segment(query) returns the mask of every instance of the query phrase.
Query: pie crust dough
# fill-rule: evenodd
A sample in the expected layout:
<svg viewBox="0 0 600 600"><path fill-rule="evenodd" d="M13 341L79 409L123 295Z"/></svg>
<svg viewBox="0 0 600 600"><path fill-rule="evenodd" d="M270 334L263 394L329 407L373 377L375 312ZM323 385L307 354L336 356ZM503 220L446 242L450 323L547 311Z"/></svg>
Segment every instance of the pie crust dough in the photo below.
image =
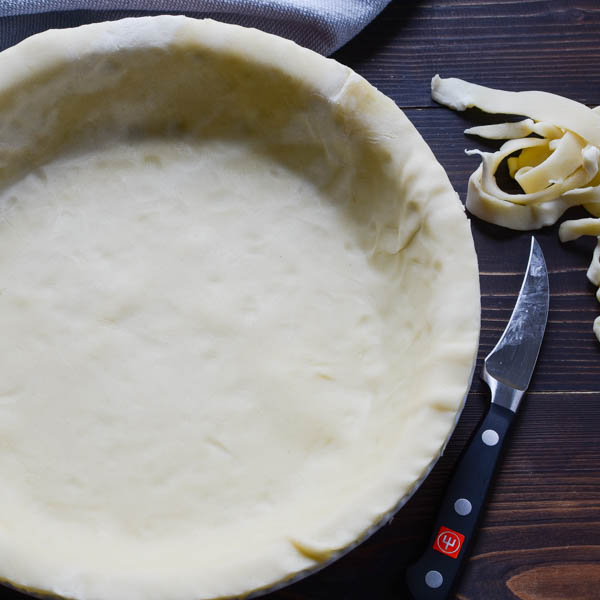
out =
<svg viewBox="0 0 600 600"><path fill-rule="evenodd" d="M0 54L0 557L0 576L18 586L86 600L181 600L232 596L274 584L335 557L402 504L439 455L454 426L470 382L478 342L480 307L477 263L468 222L445 173L411 123L394 103L349 69L278 37L213 21L163 16L126 20L40 34Z"/></svg>

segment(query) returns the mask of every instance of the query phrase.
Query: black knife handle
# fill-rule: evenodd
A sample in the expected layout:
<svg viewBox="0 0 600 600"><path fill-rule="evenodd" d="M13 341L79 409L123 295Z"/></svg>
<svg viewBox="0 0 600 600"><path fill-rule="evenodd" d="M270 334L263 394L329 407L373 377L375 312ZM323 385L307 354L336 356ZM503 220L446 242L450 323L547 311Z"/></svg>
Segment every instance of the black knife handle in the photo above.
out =
<svg viewBox="0 0 600 600"><path fill-rule="evenodd" d="M515 414L510 410L492 403L489 411L472 439L459 459L451 478L435 523L434 530L424 553L415 564L408 567L406 577L408 587L415 600L444 600L449 599L462 564L466 557L500 456L502 447Z"/></svg>

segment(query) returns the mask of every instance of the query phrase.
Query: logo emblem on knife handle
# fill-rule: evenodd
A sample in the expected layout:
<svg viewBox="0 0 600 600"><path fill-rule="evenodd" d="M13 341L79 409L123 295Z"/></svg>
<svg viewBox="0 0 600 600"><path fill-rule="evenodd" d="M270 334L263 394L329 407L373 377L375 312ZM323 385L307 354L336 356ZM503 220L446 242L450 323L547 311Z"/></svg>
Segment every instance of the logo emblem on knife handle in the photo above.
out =
<svg viewBox="0 0 600 600"><path fill-rule="evenodd" d="M547 271L542 251L536 240L532 238L528 265L517 301L508 324L497 344L485 359L482 377L488 383L491 393L490 409L459 459L452 475L439 511L430 543L418 561L407 569L406 580L414 600L448 600L471 542L508 432L524 394L528 387L539 353L547 320L549 301L549 289Z"/></svg>
<svg viewBox="0 0 600 600"><path fill-rule="evenodd" d="M456 559L460 552L465 537L460 533L452 530L443 526L438 531L433 547L434 550L452 558Z"/></svg>

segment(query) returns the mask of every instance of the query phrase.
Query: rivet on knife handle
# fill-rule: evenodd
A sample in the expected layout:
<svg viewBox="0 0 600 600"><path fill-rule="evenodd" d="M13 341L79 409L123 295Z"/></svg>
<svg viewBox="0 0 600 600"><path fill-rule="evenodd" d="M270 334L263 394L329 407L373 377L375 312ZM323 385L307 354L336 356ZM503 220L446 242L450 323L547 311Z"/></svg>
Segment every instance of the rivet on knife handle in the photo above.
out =
<svg viewBox="0 0 600 600"><path fill-rule="evenodd" d="M546 325L549 299L547 270L541 249L533 237L528 266L510 321L498 343L485 359L483 375L491 390L491 406L474 436L459 459L447 489L426 550L416 563L407 569L406 580L414 600L445 600L449 598L473 537L506 437L524 393L528 386L538 355Z"/></svg>

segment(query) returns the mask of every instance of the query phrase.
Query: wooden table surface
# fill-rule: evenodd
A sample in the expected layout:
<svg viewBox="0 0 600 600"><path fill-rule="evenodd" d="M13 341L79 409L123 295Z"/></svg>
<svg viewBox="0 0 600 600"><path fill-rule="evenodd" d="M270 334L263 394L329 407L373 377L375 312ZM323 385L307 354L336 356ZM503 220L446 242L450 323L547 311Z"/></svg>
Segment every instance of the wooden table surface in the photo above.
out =
<svg viewBox="0 0 600 600"><path fill-rule="evenodd" d="M561 245L556 226L535 233L544 250L550 274L551 298L548 328L539 362L490 497L472 553L456 592L456 600L594 600L600 598L600 347L592 332L592 322L600 312L594 289L585 276L595 241L588 239ZM600 0L496 0L492 1L446 0L415 2L398 0L390 5L368 28L335 55L396 101L419 130L449 174L452 183L464 202L468 177L479 161L464 154L464 148L477 146L480 141L463 136L463 129L472 124L494 121L475 111L456 113L433 103L430 97L430 78L437 73L508 90L538 89L561 94L591 106L600 105ZM492 348L510 315L527 259L530 233L504 230L472 218L472 228L480 264L482 300L482 336L476 374L461 420L446 452L424 484L393 521L339 561L304 580L264 597L264 600L402 600L408 597L403 584L403 571L426 545L437 506L455 460L485 411L490 394L478 376L484 355ZM0 598L19 600L24 596L4 588ZM53 15L39 22L57 24ZM94 17L82 12L82 23Z"/></svg>

